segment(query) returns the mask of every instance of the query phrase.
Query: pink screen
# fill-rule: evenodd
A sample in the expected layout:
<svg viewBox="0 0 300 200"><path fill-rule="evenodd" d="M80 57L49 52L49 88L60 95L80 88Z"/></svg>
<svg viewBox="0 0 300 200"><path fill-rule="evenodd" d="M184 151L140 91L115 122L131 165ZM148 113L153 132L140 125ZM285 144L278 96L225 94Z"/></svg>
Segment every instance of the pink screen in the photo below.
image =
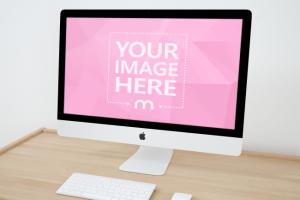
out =
<svg viewBox="0 0 300 200"><path fill-rule="evenodd" d="M234 129L237 95L237 86L241 40L242 20L238 19L154 19L104 18L67 18L66 44L64 113L80 115L126 119L189 125L220 128Z"/></svg>

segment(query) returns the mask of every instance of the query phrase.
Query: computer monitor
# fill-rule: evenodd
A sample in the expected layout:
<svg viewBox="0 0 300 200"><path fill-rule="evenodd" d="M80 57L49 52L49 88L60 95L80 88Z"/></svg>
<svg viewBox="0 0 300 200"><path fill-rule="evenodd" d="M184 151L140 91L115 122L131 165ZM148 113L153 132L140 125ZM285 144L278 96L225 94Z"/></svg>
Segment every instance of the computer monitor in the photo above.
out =
<svg viewBox="0 0 300 200"><path fill-rule="evenodd" d="M83 138L141 145L137 152L119 168L122 170L147 174L160 175L164 173L172 156L172 149L176 149L238 156L241 152L242 141L250 33L251 15L250 10L63 10L61 14L60 29L59 86L58 99L58 133L63 136Z"/></svg>

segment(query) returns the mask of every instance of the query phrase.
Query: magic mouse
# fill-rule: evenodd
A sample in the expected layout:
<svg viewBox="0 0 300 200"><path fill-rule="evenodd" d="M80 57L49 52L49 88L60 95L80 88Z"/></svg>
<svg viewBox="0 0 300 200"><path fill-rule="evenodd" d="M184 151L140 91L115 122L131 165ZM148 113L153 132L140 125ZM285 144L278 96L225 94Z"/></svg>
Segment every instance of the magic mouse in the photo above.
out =
<svg viewBox="0 0 300 200"><path fill-rule="evenodd" d="M181 193L174 193L171 200L191 200L192 199L192 195L191 194Z"/></svg>

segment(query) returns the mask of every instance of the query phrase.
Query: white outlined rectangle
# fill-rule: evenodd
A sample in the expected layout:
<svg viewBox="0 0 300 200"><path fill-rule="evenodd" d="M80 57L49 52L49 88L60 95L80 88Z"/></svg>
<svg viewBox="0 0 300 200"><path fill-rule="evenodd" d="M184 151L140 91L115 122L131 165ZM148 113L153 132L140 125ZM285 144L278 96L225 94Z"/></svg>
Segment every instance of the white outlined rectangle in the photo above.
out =
<svg viewBox="0 0 300 200"><path fill-rule="evenodd" d="M187 62L187 52L188 40L188 36L187 34L177 33L153 33L135 32L111 32L109 33L108 46L108 65L106 93L106 102L108 103L121 104L129 106L130 102L115 101L111 101L109 98L109 89L110 79L109 79L111 67L110 63L111 55L111 37L113 34L140 35L145 35L170 36L180 36L185 38L184 41L185 41L184 50L184 61L183 68L184 66L183 73L183 86L182 88L180 106L179 106L159 105L158 108L169 109L182 109L184 108L185 98L185 94L186 80L188 63Z"/></svg>

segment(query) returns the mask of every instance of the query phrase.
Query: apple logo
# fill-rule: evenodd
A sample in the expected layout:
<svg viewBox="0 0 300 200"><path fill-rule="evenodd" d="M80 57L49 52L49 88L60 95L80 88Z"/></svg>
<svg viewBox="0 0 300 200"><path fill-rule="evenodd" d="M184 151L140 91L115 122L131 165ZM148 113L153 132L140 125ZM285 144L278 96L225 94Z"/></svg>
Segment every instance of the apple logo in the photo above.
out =
<svg viewBox="0 0 300 200"><path fill-rule="evenodd" d="M146 138L145 137L145 133L143 132L139 134L139 139L141 140L145 140Z"/></svg>

